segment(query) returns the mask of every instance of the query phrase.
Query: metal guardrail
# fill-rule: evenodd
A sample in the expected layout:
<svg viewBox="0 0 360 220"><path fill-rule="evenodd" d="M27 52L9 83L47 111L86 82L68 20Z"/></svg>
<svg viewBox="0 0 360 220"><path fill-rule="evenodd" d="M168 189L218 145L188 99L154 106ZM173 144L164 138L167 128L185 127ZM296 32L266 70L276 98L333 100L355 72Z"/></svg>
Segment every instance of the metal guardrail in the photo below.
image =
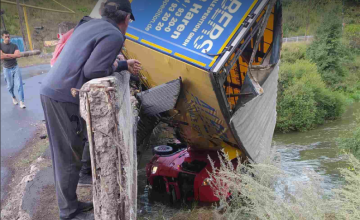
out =
<svg viewBox="0 0 360 220"><path fill-rule="evenodd" d="M315 36L296 36L298 37L283 38L283 43L298 42L303 42L312 41L314 37Z"/></svg>

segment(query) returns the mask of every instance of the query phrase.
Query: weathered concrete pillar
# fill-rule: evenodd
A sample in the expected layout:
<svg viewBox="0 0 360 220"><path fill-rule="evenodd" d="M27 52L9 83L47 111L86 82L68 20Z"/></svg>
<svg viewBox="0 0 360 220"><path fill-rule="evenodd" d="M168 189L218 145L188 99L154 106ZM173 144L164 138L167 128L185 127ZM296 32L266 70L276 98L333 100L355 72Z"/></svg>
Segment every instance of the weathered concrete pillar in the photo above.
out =
<svg viewBox="0 0 360 220"><path fill-rule="evenodd" d="M130 76L130 72L124 71L121 73L115 73L113 76L91 80L82 87L80 93L80 109L81 115L87 122L91 158L93 175L93 190L94 212L96 220L129 220L136 219L137 202L137 164L136 141L136 132L138 113L134 104L135 98L130 96L129 80Z"/></svg>

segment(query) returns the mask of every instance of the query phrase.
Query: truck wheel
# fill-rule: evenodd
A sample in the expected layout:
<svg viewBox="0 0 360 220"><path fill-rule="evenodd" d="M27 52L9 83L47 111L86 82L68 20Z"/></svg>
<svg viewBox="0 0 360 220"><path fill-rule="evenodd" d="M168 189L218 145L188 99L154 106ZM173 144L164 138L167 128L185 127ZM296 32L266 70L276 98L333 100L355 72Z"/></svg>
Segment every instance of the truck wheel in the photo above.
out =
<svg viewBox="0 0 360 220"><path fill-rule="evenodd" d="M154 153L158 155L168 155L172 153L173 152L173 148L170 146L164 145L160 145L162 146L158 146L154 148Z"/></svg>
<svg viewBox="0 0 360 220"><path fill-rule="evenodd" d="M177 201L176 193L174 187L172 186L170 186L170 194L168 195L169 197L169 201L171 205L175 205Z"/></svg>

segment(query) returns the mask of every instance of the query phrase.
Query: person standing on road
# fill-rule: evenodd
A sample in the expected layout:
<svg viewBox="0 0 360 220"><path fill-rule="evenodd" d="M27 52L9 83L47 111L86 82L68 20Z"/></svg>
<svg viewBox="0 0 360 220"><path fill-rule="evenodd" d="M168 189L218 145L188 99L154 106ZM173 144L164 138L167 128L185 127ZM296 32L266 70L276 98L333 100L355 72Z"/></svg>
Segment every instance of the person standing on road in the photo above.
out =
<svg viewBox="0 0 360 220"><path fill-rule="evenodd" d="M8 90L12 96L13 104L17 106L18 102L14 93L14 88L16 89L18 97L20 101L20 108L24 109L26 107L24 103L24 92L21 73L19 68L17 64L17 60L16 59L21 57L20 52L16 44L10 43L10 35L8 31L2 31L2 37L3 41L0 45L1 57L2 62L3 60L3 69L5 81L6 81Z"/></svg>
<svg viewBox="0 0 360 220"><path fill-rule="evenodd" d="M40 92L40 96L44 112L47 130L49 138L54 174L56 192L59 209L60 219L94 219L93 214L86 213L93 208L92 202L79 202L76 194L76 190L79 179L79 174L81 167L81 160L84 147L83 140L86 135L85 121L81 118L79 110L79 97L74 98L71 94L71 88L75 88L79 89L87 82L91 79L105 77L110 75L114 72L119 72L123 70L128 70L135 75L140 69L140 62L136 60L121 61L116 59L123 45L127 28L131 20L135 20L131 8L130 0L109 0L105 3L102 13L102 19L94 19L87 22L76 28L71 36L66 43L58 58L42 83L42 87Z"/></svg>

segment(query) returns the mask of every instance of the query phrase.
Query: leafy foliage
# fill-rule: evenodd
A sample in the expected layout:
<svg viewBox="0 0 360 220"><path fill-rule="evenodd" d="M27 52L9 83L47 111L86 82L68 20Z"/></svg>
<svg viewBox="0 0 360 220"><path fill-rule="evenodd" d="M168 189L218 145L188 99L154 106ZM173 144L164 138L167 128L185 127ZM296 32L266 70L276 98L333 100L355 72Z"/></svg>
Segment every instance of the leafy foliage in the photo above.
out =
<svg viewBox="0 0 360 220"><path fill-rule="evenodd" d="M342 83L344 79L345 73L341 66L341 57L344 55L342 45L340 41L342 34L342 26L341 19L337 15L338 13L336 9L332 9L324 18L316 32L315 39L308 49L307 54L310 60L316 63L320 73L322 77L326 84L336 89Z"/></svg>
<svg viewBox="0 0 360 220"><path fill-rule="evenodd" d="M302 60L306 59L306 56L307 44L303 43L287 43L289 44L284 44L281 51L281 61L287 63L294 63L298 60Z"/></svg>
<svg viewBox="0 0 360 220"><path fill-rule="evenodd" d="M328 89L318 73L316 65L306 60L298 60L294 63L283 63L280 69L278 93L278 100L277 109L278 115L276 129L283 132L294 131L303 131L308 130L319 124L323 123L327 120L335 119L343 113L345 104L341 95Z"/></svg>
<svg viewBox="0 0 360 220"><path fill-rule="evenodd" d="M356 157L360 160L360 112L358 112L357 119L357 127L354 131L350 132L350 135L346 136L343 137L338 139L338 145L340 149L344 152L353 154Z"/></svg>
<svg viewBox="0 0 360 220"><path fill-rule="evenodd" d="M348 40L350 48L354 50L358 53L360 52L360 24L348 24L350 25L346 25L344 29L344 37Z"/></svg>

